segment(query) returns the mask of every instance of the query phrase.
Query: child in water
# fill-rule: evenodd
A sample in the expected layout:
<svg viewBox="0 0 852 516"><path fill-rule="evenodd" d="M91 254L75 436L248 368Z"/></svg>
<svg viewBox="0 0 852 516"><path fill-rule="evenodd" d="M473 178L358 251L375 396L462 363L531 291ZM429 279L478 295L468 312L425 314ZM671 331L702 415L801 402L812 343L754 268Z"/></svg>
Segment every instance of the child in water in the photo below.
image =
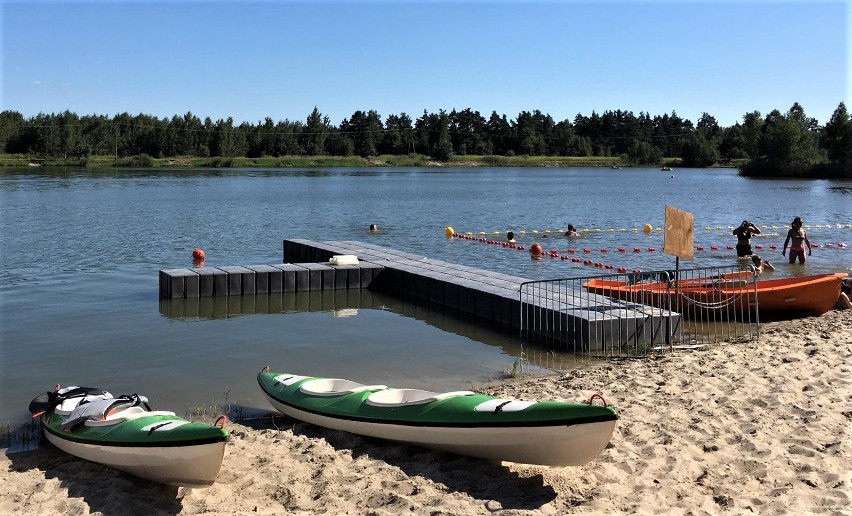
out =
<svg viewBox="0 0 852 516"><path fill-rule="evenodd" d="M803 228L803 223L802 218L797 216L793 220L791 224L791 228L788 232L783 246L782 255L783 257L786 253L789 242L790 244L789 264L794 264L797 258L800 264L805 264L805 259L804 248L803 244L807 245L809 257L812 254L811 245L808 238L807 233Z"/></svg>
<svg viewBox="0 0 852 516"><path fill-rule="evenodd" d="M760 274L766 271L775 271L775 267L767 260L762 260L760 256L755 253L752 257L752 262L758 274Z"/></svg>

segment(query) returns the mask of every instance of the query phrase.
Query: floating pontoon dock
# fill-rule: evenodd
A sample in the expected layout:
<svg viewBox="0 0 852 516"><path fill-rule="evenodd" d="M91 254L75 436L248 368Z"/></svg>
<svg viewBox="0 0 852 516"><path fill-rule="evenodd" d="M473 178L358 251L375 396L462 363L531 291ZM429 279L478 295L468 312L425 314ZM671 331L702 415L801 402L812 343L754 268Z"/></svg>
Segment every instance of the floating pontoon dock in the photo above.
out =
<svg viewBox="0 0 852 516"><path fill-rule="evenodd" d="M529 279L441 261L385 247L354 241L317 241L293 239L283 242L284 263L279 264L160 270L160 298L165 299L244 295L262 295L303 291L368 289L396 296L402 296L444 307L463 315L468 314L496 328L516 334L533 329L535 333L570 349L596 349L648 340L661 342L680 327L680 315L648 306L615 300L594 294L556 291L539 288L530 291L522 287ZM359 261L358 265L331 266L329 259L336 255L356 255Z"/></svg>

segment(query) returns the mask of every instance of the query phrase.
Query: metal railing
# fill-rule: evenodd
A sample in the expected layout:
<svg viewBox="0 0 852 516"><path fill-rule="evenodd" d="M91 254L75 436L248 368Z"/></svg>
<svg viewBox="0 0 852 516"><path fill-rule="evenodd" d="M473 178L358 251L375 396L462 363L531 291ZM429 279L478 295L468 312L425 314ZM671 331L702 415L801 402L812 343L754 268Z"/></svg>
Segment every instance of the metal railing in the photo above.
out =
<svg viewBox="0 0 852 516"><path fill-rule="evenodd" d="M738 339L752 340L759 335L756 275L754 268L745 269L713 267L671 271L640 272L525 282L520 287L521 315L521 339L548 348L607 356L636 355Z"/></svg>

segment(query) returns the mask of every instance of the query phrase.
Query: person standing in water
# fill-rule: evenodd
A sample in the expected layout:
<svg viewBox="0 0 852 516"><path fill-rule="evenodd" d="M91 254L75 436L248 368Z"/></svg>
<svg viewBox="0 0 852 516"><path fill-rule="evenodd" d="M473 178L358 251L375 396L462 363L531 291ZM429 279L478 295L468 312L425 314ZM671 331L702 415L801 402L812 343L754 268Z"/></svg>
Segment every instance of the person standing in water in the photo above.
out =
<svg viewBox="0 0 852 516"><path fill-rule="evenodd" d="M785 255L789 242L790 244L789 264L793 264L798 259L800 264L805 264L804 244L808 250L808 257L812 254L811 245L808 238L807 233L803 228L803 221L801 217L797 216L793 220L791 224L791 228L788 232L783 247L782 256Z"/></svg>
<svg viewBox="0 0 852 516"><path fill-rule="evenodd" d="M760 234L761 232L755 225L746 220L743 220L740 226L731 231L733 235L737 236L736 252L738 257L745 257L751 255L752 253L750 242L751 236Z"/></svg>

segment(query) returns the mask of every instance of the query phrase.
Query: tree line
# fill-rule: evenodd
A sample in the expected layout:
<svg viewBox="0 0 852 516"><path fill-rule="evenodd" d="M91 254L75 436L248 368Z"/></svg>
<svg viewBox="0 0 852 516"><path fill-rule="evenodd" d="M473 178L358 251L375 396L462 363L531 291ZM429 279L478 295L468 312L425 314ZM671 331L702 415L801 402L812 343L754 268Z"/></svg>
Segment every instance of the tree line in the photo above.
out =
<svg viewBox="0 0 852 516"><path fill-rule="evenodd" d="M81 115L68 111L25 118L18 111L0 111L0 152L48 158L106 156L125 157L143 155L159 158L182 156L209 157L362 156L422 154L442 162L459 155L616 157L634 165L658 165L664 158L677 158L686 167L705 167L717 164L742 163L741 172L748 175L848 177L852 160L852 120L842 101L824 126L806 115L802 106L796 102L785 114L776 109L763 117L758 110L744 115L741 122L722 128L714 117L704 112L695 124L675 113L655 115L618 110L577 116L572 120L557 121L538 110L520 112L514 119L492 112L488 118L473 109L427 112L415 120L405 113L387 116L383 121L377 110L357 111L336 126L315 107L305 121L275 120L270 117L256 123L235 123L233 119L202 119L190 112L162 119L148 114Z"/></svg>

